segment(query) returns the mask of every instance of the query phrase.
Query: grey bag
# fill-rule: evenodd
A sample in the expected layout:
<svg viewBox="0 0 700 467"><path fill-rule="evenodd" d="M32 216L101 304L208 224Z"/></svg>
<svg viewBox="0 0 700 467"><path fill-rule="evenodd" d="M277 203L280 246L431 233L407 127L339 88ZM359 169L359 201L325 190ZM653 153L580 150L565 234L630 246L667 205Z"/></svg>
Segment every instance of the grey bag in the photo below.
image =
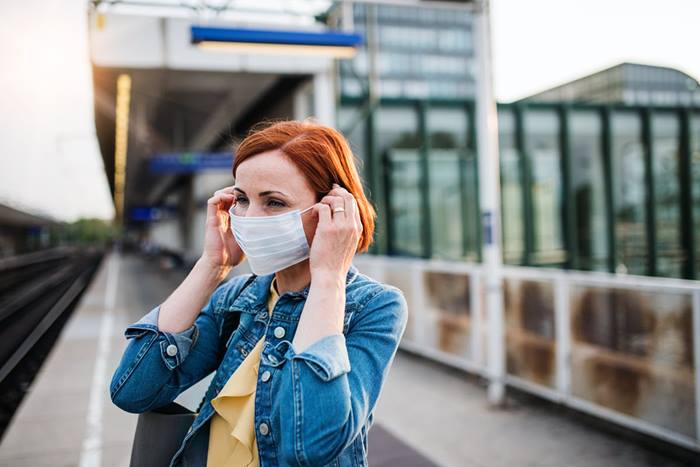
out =
<svg viewBox="0 0 700 467"><path fill-rule="evenodd" d="M179 448L188 430L198 414L172 401L169 405L139 414L132 447L130 467L168 467L173 457ZM223 325L219 354L223 355L226 350L225 345L230 335L238 327L240 315L233 313ZM239 291L238 295L257 277L253 274Z"/></svg>
<svg viewBox="0 0 700 467"><path fill-rule="evenodd" d="M165 406L139 415L132 448L130 467L167 467L178 449L188 430L196 417L196 413L174 402Z"/></svg>

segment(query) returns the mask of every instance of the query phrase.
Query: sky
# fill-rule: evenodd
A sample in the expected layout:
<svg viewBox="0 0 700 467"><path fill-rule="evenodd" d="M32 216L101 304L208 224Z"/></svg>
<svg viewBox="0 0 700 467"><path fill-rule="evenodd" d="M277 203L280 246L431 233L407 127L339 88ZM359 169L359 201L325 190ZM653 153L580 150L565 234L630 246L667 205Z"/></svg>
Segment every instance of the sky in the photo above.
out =
<svg viewBox="0 0 700 467"><path fill-rule="evenodd" d="M114 210L95 134L92 104L92 89L86 35L86 3L79 0L19 0L0 3L3 25L0 32L0 202L26 211L59 220L72 221L82 217L112 218Z"/></svg>
<svg viewBox="0 0 700 467"><path fill-rule="evenodd" d="M509 102L625 61L674 67L700 80L700 54L697 49L700 42L700 0L492 0L492 24L494 79L495 94L499 101Z"/></svg>
<svg viewBox="0 0 700 467"><path fill-rule="evenodd" d="M4 0L0 5L3 23L0 33L0 143L0 202L33 213L68 221L84 217L112 218L114 211L101 157L94 132L91 80L87 45L86 2L82 0ZM624 61L631 61L677 68L700 79L700 54L696 49L700 41L700 0L492 0L493 65L495 93L499 101L508 102Z"/></svg>

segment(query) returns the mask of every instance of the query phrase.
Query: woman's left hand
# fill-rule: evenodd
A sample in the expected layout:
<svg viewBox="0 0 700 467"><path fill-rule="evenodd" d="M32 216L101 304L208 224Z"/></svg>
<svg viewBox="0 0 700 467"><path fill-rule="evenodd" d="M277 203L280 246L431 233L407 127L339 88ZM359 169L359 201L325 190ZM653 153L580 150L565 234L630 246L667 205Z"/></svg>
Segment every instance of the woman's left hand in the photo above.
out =
<svg viewBox="0 0 700 467"><path fill-rule="evenodd" d="M318 222L310 250L310 269L312 282L315 275L338 275L344 281L357 249L363 229L359 213L357 202L352 194L335 183L332 189L313 209L318 217ZM344 211L332 211L342 207Z"/></svg>

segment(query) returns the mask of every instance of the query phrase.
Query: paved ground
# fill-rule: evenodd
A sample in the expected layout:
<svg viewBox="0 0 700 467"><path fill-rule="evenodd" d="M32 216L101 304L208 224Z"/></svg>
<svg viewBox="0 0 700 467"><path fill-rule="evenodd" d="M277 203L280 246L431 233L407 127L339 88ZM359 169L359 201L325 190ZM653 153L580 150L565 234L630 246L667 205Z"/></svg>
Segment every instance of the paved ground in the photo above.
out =
<svg viewBox="0 0 700 467"><path fill-rule="evenodd" d="M369 456L372 467L428 467L435 465L467 467L533 466L607 466L680 466L684 464L593 428L544 404L525 404L511 399L508 409L492 410L487 407L484 389L464 374L399 351L376 411L376 423L369 435ZM118 279L110 285L110 261L106 261L64 331L18 411L0 444L0 466L127 466L136 418L112 405L109 399L108 385L126 342L122 335L125 325L135 321L166 297L184 277L183 272L163 271L137 257L125 256L119 260Z"/></svg>
<svg viewBox="0 0 700 467"><path fill-rule="evenodd" d="M629 441L591 424L582 422L580 415L558 409L552 405L530 400L533 397L509 397L505 409L491 409L486 402L486 390L472 377L467 377L460 371L444 367L404 352L399 352L376 410L376 420L386 429L440 465L460 467L647 467L674 467L700 464L680 461L656 451L644 448L641 443Z"/></svg>
<svg viewBox="0 0 700 467"><path fill-rule="evenodd" d="M184 277L183 272L165 271L136 257L126 256L120 259L118 268L113 260L103 262L102 267L71 318L14 417L0 444L0 466L17 467L70 466L92 467L107 466L128 467L137 416L122 411L110 402L108 386L126 343L122 330L164 300ZM380 426L375 425L370 438L372 449L370 460L375 467L431 467L435 465ZM118 280L110 279L118 269Z"/></svg>

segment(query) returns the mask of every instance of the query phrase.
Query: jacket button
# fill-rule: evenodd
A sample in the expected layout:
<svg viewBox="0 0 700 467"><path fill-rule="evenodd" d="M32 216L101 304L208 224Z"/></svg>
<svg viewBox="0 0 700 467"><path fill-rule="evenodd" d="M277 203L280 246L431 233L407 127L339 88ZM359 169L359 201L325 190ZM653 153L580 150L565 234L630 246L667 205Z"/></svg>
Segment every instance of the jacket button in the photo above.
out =
<svg viewBox="0 0 700 467"><path fill-rule="evenodd" d="M178 350L176 346L177 345L171 344L169 345L168 345L166 349L166 353L170 356L174 356L177 354Z"/></svg>
<svg viewBox="0 0 700 467"><path fill-rule="evenodd" d="M265 370L262 375L261 378L263 382L267 382L270 379L271 375L270 371L266 370Z"/></svg>
<svg viewBox="0 0 700 467"><path fill-rule="evenodd" d="M269 428L267 424L263 422L259 426L259 430L262 435L267 435L269 432Z"/></svg>
<svg viewBox="0 0 700 467"><path fill-rule="evenodd" d="M281 339L282 338L285 336L285 330L284 328L280 326L281 327L276 327L274 330L274 336Z"/></svg>

